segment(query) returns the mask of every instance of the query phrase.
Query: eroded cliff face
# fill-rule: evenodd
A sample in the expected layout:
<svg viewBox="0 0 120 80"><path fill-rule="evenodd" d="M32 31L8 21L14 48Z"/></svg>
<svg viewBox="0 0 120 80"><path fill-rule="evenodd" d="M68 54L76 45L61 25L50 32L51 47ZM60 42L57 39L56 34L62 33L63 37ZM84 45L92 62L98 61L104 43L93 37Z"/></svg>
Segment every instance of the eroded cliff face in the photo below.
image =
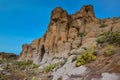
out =
<svg viewBox="0 0 120 80"><path fill-rule="evenodd" d="M119 24L120 26L120 23L116 22L119 20L109 19L101 20L96 18L95 16L93 7L90 5L86 6L83 6L80 11L76 12L75 14L69 15L66 11L59 7L55 8L52 12L49 27L48 25L48 29L42 38L36 39L30 44L26 44L22 46L22 50L21 54L19 58L19 60L23 60L30 59L34 61L36 63L40 63L43 59L44 58L51 58L55 56L55 55L59 55L60 56L64 54L62 53L67 53L76 49L80 48L83 44L87 44L88 45L90 41L94 41L96 36L101 32L110 30L112 29L113 31L117 29L120 29ZM102 28L98 27L102 24L106 24L109 26L105 28ZM114 25L115 27L112 26ZM113 24L114 23L116 24ZM47 57L48 56L50 57Z"/></svg>

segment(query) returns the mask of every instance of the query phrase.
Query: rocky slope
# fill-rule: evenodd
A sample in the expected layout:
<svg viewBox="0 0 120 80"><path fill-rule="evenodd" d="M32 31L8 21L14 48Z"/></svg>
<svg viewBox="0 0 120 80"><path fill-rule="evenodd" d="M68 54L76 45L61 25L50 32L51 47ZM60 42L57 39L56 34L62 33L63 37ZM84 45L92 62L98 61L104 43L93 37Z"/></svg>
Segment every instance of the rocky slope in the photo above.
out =
<svg viewBox="0 0 120 80"><path fill-rule="evenodd" d="M40 66L38 65L33 64L33 62L29 60L24 62L18 62L17 60L13 60L10 59L6 60L1 60L0 63L0 80L37 80L33 77L36 76L37 77L39 70L38 68Z"/></svg>
<svg viewBox="0 0 120 80"><path fill-rule="evenodd" d="M30 44L26 44L22 46L22 51L19 58L19 61L31 60L35 63L40 65L39 70L40 68L40 72L37 76L38 80L119 80L120 78L120 67L119 69L120 65L119 63L120 59L119 55L120 55L120 26L120 18L115 18L99 19L95 17L94 10L92 6L90 5L86 5L88 6L83 6L80 11L76 12L75 14L69 15L66 11L59 7L55 8L52 12L50 20L50 25L49 23L48 29L42 38L36 39Z"/></svg>

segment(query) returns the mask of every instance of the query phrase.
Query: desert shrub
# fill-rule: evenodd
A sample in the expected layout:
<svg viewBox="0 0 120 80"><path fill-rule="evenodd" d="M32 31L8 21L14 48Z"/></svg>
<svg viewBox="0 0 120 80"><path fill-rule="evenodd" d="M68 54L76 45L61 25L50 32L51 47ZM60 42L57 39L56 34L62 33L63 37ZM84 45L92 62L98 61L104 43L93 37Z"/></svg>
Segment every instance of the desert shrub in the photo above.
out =
<svg viewBox="0 0 120 80"><path fill-rule="evenodd" d="M86 47L82 47L82 49L87 50L87 48Z"/></svg>
<svg viewBox="0 0 120 80"><path fill-rule="evenodd" d="M53 57L52 60L57 59L61 59L61 57Z"/></svg>
<svg viewBox="0 0 120 80"><path fill-rule="evenodd" d="M25 61L19 61L15 64L19 67L17 68L24 69L25 69L27 65L28 66L33 64L33 61L31 60L27 60Z"/></svg>
<svg viewBox="0 0 120 80"><path fill-rule="evenodd" d="M51 64L49 65L44 67L44 72L47 73L52 70L58 65L56 64Z"/></svg>
<svg viewBox="0 0 120 80"><path fill-rule="evenodd" d="M104 47L103 52L105 56L110 56L114 54L116 50L116 48L115 47L111 45L108 45Z"/></svg>
<svg viewBox="0 0 120 80"><path fill-rule="evenodd" d="M77 56L75 56L73 57L71 62L73 62L77 60Z"/></svg>
<svg viewBox="0 0 120 80"><path fill-rule="evenodd" d="M26 67L26 65L22 62L21 61L17 63L18 68L21 70L25 69Z"/></svg>
<svg viewBox="0 0 120 80"><path fill-rule="evenodd" d="M108 36L110 32L109 31L107 32L103 32L98 36L96 41L98 42L96 43L102 43L106 42L107 38L107 36Z"/></svg>
<svg viewBox="0 0 120 80"><path fill-rule="evenodd" d="M32 80L39 80L35 77L33 77Z"/></svg>
<svg viewBox="0 0 120 80"><path fill-rule="evenodd" d="M81 55L80 56L77 60L76 65L76 67L78 67L88 62L96 60L96 57L92 52L86 51Z"/></svg>
<svg viewBox="0 0 120 80"><path fill-rule="evenodd" d="M3 76L4 75L0 73L0 80Z"/></svg>
<svg viewBox="0 0 120 80"><path fill-rule="evenodd" d="M18 63L18 66L26 65L29 65L33 63L33 61L29 60L25 60L27 61L18 61L17 65Z"/></svg>
<svg viewBox="0 0 120 80"><path fill-rule="evenodd" d="M37 68L41 65L33 64L32 64L31 67L33 68Z"/></svg>
<svg viewBox="0 0 120 80"><path fill-rule="evenodd" d="M96 59L96 55L94 54L96 47L96 45L94 45L89 49L85 51L85 52L81 54L77 60L76 65L76 67L78 67L82 65L91 61L97 60Z"/></svg>
<svg viewBox="0 0 120 80"><path fill-rule="evenodd" d="M66 63L67 62L67 58L63 57L64 62Z"/></svg>
<svg viewBox="0 0 120 80"><path fill-rule="evenodd" d="M0 60L0 64L3 64L3 60Z"/></svg>
<svg viewBox="0 0 120 80"><path fill-rule="evenodd" d="M50 80L50 79L46 77L42 77L41 80Z"/></svg>
<svg viewBox="0 0 120 80"><path fill-rule="evenodd" d="M67 58L63 57L63 61L61 62L60 63L61 68L67 61Z"/></svg>
<svg viewBox="0 0 120 80"><path fill-rule="evenodd" d="M80 37L83 37L87 35L87 33L85 32L81 32L79 33Z"/></svg>
<svg viewBox="0 0 120 80"><path fill-rule="evenodd" d="M103 28L109 26L106 24L102 24L98 27Z"/></svg>
<svg viewBox="0 0 120 80"><path fill-rule="evenodd" d="M66 41L63 41L63 43L66 43Z"/></svg>
<svg viewBox="0 0 120 80"><path fill-rule="evenodd" d="M73 54L71 53L66 54L69 56L70 56Z"/></svg>
<svg viewBox="0 0 120 80"><path fill-rule="evenodd" d="M9 80L7 78L4 74L0 73L0 80Z"/></svg>
<svg viewBox="0 0 120 80"><path fill-rule="evenodd" d="M106 42L111 44L115 43L113 44L118 44L119 46L120 42L120 31L110 32L109 30L108 32L104 32L99 35L96 41L99 43L105 43Z"/></svg>
<svg viewBox="0 0 120 80"><path fill-rule="evenodd" d="M120 31L114 31L116 32L112 32L107 36L107 40L109 43L113 43L120 44Z"/></svg>
<svg viewBox="0 0 120 80"><path fill-rule="evenodd" d="M62 61L58 64L60 64L60 68L61 67L66 63Z"/></svg>
<svg viewBox="0 0 120 80"><path fill-rule="evenodd" d="M101 43L101 44L105 42L105 37L103 36L99 36L101 37L98 37L96 41L98 42L96 43Z"/></svg>
<svg viewBox="0 0 120 80"><path fill-rule="evenodd" d="M56 80L62 80L62 77L60 77Z"/></svg>

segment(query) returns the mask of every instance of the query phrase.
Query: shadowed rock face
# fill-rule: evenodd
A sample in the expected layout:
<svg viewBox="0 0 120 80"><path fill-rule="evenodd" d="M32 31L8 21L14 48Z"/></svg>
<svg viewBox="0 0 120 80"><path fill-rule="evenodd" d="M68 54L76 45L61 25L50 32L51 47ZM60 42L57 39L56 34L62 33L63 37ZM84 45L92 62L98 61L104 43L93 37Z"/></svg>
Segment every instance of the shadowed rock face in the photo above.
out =
<svg viewBox="0 0 120 80"><path fill-rule="evenodd" d="M93 6L89 5L85 6L83 6L80 11L76 12L75 14L69 15L66 11L59 7L56 8L52 11L49 25L47 30L43 37L38 39L32 40L34 41L30 44L27 44L23 45L21 54L19 58L19 60L22 60L31 59L36 63L37 63L41 62L45 54L52 58L55 54L56 55L64 53L67 53L72 50L75 49L79 48L82 44L85 44L91 40L93 40L90 38L95 38L99 33L106 30L106 31L110 30L113 25L112 23L118 20L111 19L107 19L104 21L102 21L96 18L94 12ZM108 27L103 29L99 28L100 24L104 24L103 23L108 25ZM120 23L113 24L115 25L113 26L117 26L112 29L115 30L119 28L120 28L119 25ZM85 35L80 35L83 34Z"/></svg>

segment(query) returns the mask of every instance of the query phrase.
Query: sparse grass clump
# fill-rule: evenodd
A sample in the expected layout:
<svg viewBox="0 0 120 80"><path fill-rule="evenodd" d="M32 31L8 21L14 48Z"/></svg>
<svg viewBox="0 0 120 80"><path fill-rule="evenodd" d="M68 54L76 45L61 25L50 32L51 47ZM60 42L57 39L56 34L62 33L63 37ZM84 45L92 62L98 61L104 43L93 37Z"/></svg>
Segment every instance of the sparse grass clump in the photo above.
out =
<svg viewBox="0 0 120 80"><path fill-rule="evenodd" d="M56 80L62 80L62 77L60 77Z"/></svg>
<svg viewBox="0 0 120 80"><path fill-rule="evenodd" d="M27 60L25 61L18 61L14 63L17 67L18 68L21 70L23 70L27 68L28 67L32 69L40 67L38 66L40 65L34 64L32 60Z"/></svg>
<svg viewBox="0 0 120 80"><path fill-rule="evenodd" d="M103 28L109 26L106 24L102 24L98 27Z"/></svg>
<svg viewBox="0 0 120 80"><path fill-rule="evenodd" d="M22 70L26 68L26 66L34 64L33 63L33 61L31 60L28 60L24 61L18 61L17 64L18 68L20 68Z"/></svg>
<svg viewBox="0 0 120 80"><path fill-rule="evenodd" d="M80 37L86 36L88 34L85 32L81 32L79 33Z"/></svg>
<svg viewBox="0 0 120 80"><path fill-rule="evenodd" d="M103 52L105 56L110 56L114 54L117 49L113 46L112 45L108 45L104 47Z"/></svg>
<svg viewBox="0 0 120 80"><path fill-rule="evenodd" d="M52 70L58 65L56 64L51 64L49 65L44 67L44 72L47 73Z"/></svg>
<svg viewBox="0 0 120 80"><path fill-rule="evenodd" d="M101 44L105 42L105 36L102 36L98 37L96 41L97 41L97 43Z"/></svg>
<svg viewBox="0 0 120 80"><path fill-rule="evenodd" d="M39 80L35 77L33 77L32 80Z"/></svg>
<svg viewBox="0 0 120 80"><path fill-rule="evenodd" d="M81 54L79 58L78 58L76 63L76 67L78 67L85 64L85 63L89 63L88 62L96 60L96 55L94 54L96 47L97 46L92 46L91 49L87 50L83 53Z"/></svg>
<svg viewBox="0 0 120 80"><path fill-rule="evenodd" d="M0 64L4 63L3 62L3 60L0 60Z"/></svg>
<svg viewBox="0 0 120 80"><path fill-rule="evenodd" d="M33 68L37 68L41 65L34 64L34 63L30 66Z"/></svg>
<svg viewBox="0 0 120 80"><path fill-rule="evenodd" d="M73 54L71 53L66 54L69 56L70 56Z"/></svg>

